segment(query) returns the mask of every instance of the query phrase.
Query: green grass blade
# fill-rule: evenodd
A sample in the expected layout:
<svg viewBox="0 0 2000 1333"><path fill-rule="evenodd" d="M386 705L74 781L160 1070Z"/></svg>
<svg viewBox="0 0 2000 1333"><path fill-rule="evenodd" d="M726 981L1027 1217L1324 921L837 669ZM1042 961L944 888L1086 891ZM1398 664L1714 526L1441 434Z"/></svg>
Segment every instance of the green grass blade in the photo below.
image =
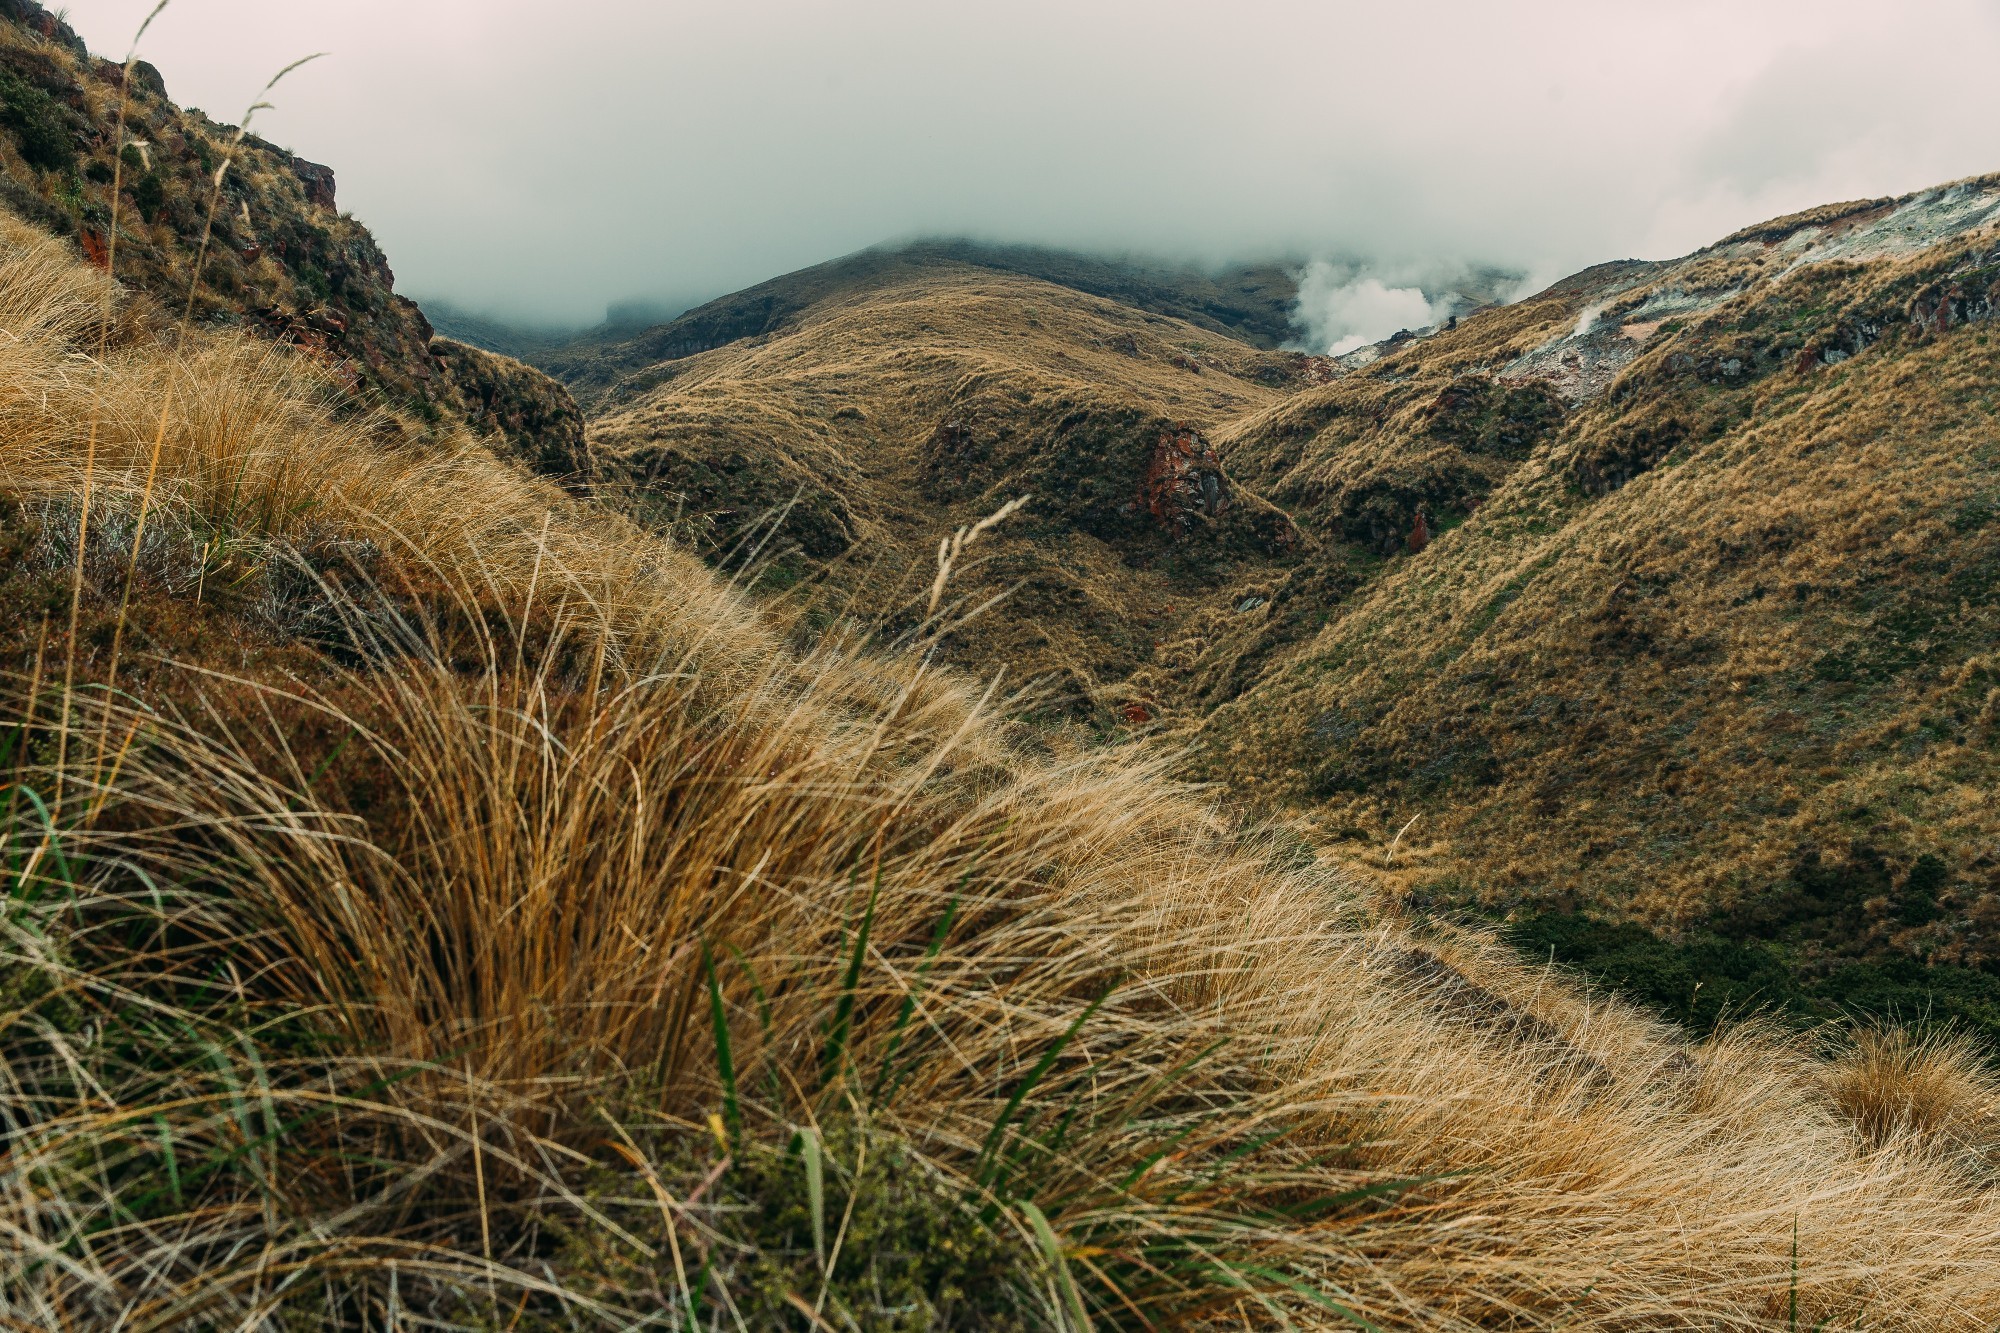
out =
<svg viewBox="0 0 2000 1333"><path fill-rule="evenodd" d="M714 1253L704 1254L702 1265L692 1291L689 1305L686 1311L688 1333L703 1333L700 1323L700 1312L706 1301L708 1288L714 1275Z"/></svg>
<svg viewBox="0 0 2000 1333"><path fill-rule="evenodd" d="M732 1138L739 1136L741 1119L735 1070L725 1006L714 966L712 952L704 941L702 955L709 995L718 1071L723 1090L725 1119Z"/></svg>
<svg viewBox="0 0 2000 1333"><path fill-rule="evenodd" d="M1019 1206L1026 1217L1052 1268L1069 1313L1080 1333L1091 1329L1091 1322L1084 1307L1059 1240L1043 1211L1031 1201L1023 1200Z"/></svg>
<svg viewBox="0 0 2000 1333"><path fill-rule="evenodd" d="M800 1130L801 1150L805 1173L815 1256L822 1274L826 1274L824 1163L817 1131L811 1128Z"/></svg>
<svg viewBox="0 0 2000 1333"><path fill-rule="evenodd" d="M832 1082L844 1061L853 1018L857 989L879 896L881 878L879 867L872 882L868 899L840 990L822 1061L822 1084Z"/></svg>
<svg viewBox="0 0 2000 1333"><path fill-rule="evenodd" d="M47 843L58 881L68 886L73 899L75 895L76 874L64 852L54 818L38 792L24 785L16 784L14 789L25 797L33 809ZM38 877L31 893L25 884L15 897L32 906L41 896L43 880Z"/></svg>
<svg viewBox="0 0 2000 1333"><path fill-rule="evenodd" d="M1115 986L1090 1004L1049 1048L1011 1096L996 1120L983 1145L978 1160L980 1168L977 1178L982 1186L989 1183L994 1165L994 1153L1025 1099L1041 1081L1079 1030L1112 995Z"/></svg>
<svg viewBox="0 0 2000 1333"><path fill-rule="evenodd" d="M871 1103L875 1103L890 1075L906 1029L913 1016L928 974L941 951L960 905L960 898L954 894L933 932L929 945L917 968L910 988L904 997L891 1031L876 1079L869 1089L867 1099ZM899 1074L890 1089L890 1096L902 1081Z"/></svg>
<svg viewBox="0 0 2000 1333"><path fill-rule="evenodd" d="M158 1128L161 1146L161 1154L168 1176L168 1185L174 1207L178 1210L184 1208L185 1204L177 1154L175 1150L172 1131L164 1115L156 1114L153 1118Z"/></svg>

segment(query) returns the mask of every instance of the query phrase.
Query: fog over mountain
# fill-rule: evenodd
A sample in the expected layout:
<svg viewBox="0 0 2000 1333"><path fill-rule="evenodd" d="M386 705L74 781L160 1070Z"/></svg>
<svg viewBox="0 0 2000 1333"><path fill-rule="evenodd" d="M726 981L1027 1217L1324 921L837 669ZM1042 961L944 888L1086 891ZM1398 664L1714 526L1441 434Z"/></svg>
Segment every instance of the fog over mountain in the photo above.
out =
<svg viewBox="0 0 2000 1333"><path fill-rule="evenodd" d="M940 233L1214 262L1279 256L1336 261L1316 286L1331 304L1302 311L1316 341L1375 335L1382 319L1411 317L1427 298L1396 274L1486 263L1548 278L1605 257L1677 254L1747 222L1830 199L1882 195L2000 166L2000 82L1966 73L2000 65L2000 6L1988 0L1734 4L1501 6L1450 0L1392 6L1294 0L945 6L889 0L653 4L647 0L348 0L337 6L245 0L173 0L140 51L165 72L174 98L234 121L268 75L304 53L330 52L280 84L257 132L339 170L339 200L377 232L406 291L523 321L589 323L612 301L700 299L882 240ZM68 15L96 51L120 57L153 0L77 0Z"/></svg>

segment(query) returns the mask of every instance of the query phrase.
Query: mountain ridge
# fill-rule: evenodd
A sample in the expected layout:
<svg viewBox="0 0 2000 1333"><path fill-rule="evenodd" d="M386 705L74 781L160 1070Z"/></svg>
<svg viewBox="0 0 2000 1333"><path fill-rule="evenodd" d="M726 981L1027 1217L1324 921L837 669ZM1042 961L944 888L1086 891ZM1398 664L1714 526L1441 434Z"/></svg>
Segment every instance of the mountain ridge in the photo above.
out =
<svg viewBox="0 0 2000 1333"><path fill-rule="evenodd" d="M1020 274L1196 324L1269 350L1288 338L1296 287L1284 264L1248 265L1211 274L1196 268L1109 259L1055 249L944 238L878 245L779 276L696 306L664 322L637 331L609 324L539 354L538 362L591 403L610 391L620 375L774 332L814 304L853 292L910 279L933 267L957 266Z"/></svg>
<svg viewBox="0 0 2000 1333"><path fill-rule="evenodd" d="M1930 812L1855 838L1819 810L1842 788L1917 791L1925 759L1900 760L1857 742L1798 751L1806 770L1715 767L1728 818L1700 814L1701 783L1626 803L1603 786L1658 746L1632 718L1682 708L1672 654L1720 652L1671 613L1647 579L1573 595L1602 610L1566 644L1530 639L1508 661L1557 663L1573 683L1624 680L1633 702L1521 715L1512 736L1449 712L1508 700L1490 684L1450 696L1422 672L1363 687L1370 661L1425 657L1433 614L1412 604L1476 551L1564 549L1558 533L1697 475L1681 461L1743 453L1740 486L1704 510L1665 510L1625 534L1575 538L1608 555L1647 530L1698 548L1711 530L1786 531L1727 558L1750 571L1804 558L1822 532L1851 531L1860 552L1893 539L1846 489L1781 503L1824 510L1818 519L1759 517L1761 470L1787 455L1773 444L1817 421L1819 385L1954 349L1976 381L1988 375L1979 328L1994 305L1980 266L2000 208L2000 178L1976 177L1894 198L1837 203L1743 229L1680 260L1601 263L1521 300L1336 360L1269 352L1114 302L1081 325L1035 323L1074 297L935 260L823 292L754 334L629 371L595 411L592 440L615 474L681 449L767 477L746 491L719 473L640 467L638 484L751 514L779 508L820 527L786 580L829 569L838 588L855 550L919 587L936 537L1050 481L1038 458L1062 459L1055 507L1010 518L963 577L972 600L1028 589L1009 628L968 626L942 648L965 665L1056 673L1071 716L1105 732L1162 724L1200 746L1193 772L1305 820L1367 874L1413 813L1421 817L1383 881L1423 910L1595 914L1677 937L1763 940L1806 971L1914 963L1945 982L1995 969L1999 829L1948 788L1913 799ZM1944 696L1905 690L1906 666L1872 677L1871 653L1977 675L1978 619L1942 610L1978 583L1988 465L1958 444L1986 418L1976 397L1902 420L1904 524L1929 533L1944 563L1881 566L1876 581L1955 625L1949 647L1870 648L1844 669L1839 597L1810 591L1796 605L1827 643L1769 678L1805 679L1799 703L1845 715L1856 707L1819 696L1836 685L1899 728L1929 727ZM1218 502L1167 532L1085 520L1069 497L1101 491L1143 512L1146 477L1183 437L1190 486L1213 484ZM1474 661L1518 626L1551 577L1534 555L1453 617L1472 637L1446 661ZM1067 437L1029 405L1075 381L1133 413L1136 429ZM897 345L929 348L957 367L922 392L887 359ZM948 490L893 458L977 458L972 489ZM1574 746L1525 738L1617 723L1601 764ZM1924 857L1943 867L1928 908L1896 906ZM1796 582L1721 566L1711 575L1734 596ZM1277 525L1245 547L1223 530L1255 512ZM1993 778L1990 750L1954 741L1962 765ZM1498 860L1476 840L1501 827L1518 844ZM2000 1035L2000 1007L1954 1010ZM1758 599L1713 613L1762 626ZM1752 790L1803 782L1764 813ZM1771 619L1762 643L1810 642ZM1312 641L1348 632L1334 666ZM1948 726L1983 736L1980 704ZM1002 365L1008 392L972 391ZM763 451L792 437L802 441L786 463ZM1960 473L1971 490L1937 490L1931 479ZM1725 691L1714 716L1746 715ZM936 313L909 320L915 292Z"/></svg>
<svg viewBox="0 0 2000 1333"><path fill-rule="evenodd" d="M723 295L635 331L626 320L611 320L554 345L533 348L532 358L590 401L610 391L621 374L775 331L814 304L851 290L900 281L934 265L958 265L1020 275L1181 321L1266 351L1291 350L1303 335L1297 302L1303 258L1205 267L1142 256L1116 256L1037 245L942 237L883 243ZM1450 298L1467 309L1493 302L1517 277L1499 270L1468 270L1427 295ZM495 350L517 335L496 328Z"/></svg>

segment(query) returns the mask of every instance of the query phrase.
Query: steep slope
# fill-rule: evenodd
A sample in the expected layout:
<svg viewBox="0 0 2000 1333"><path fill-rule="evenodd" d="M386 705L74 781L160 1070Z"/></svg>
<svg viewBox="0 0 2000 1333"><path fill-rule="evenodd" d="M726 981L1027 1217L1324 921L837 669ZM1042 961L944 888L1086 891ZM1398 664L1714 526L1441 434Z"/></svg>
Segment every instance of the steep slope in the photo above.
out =
<svg viewBox="0 0 2000 1333"><path fill-rule="evenodd" d="M1387 561L1366 587L1316 608L1329 622L1294 648L1298 627L1267 611L1202 666L1213 677L1258 660L1262 678L1203 722L1207 769L1247 794L1296 806L1328 837L1397 849L1386 878L1418 905L1471 905L1528 914L1585 908L1676 936L1776 941L1766 956L1807 977L1865 958L1909 982L1903 1003L1920 1006L1925 985L1966 989L1960 1016L2000 1028L1995 989L1965 969L2000 971L2000 449L2000 329L2000 177L1836 207L1750 229L1676 264L1606 266L1300 395L1218 438L1227 466L1313 528L1374 546Z"/></svg>
<svg viewBox="0 0 2000 1333"><path fill-rule="evenodd" d="M122 65L93 57L69 26L31 0L0 0L0 201L53 234L72 237L91 262L114 267L122 281L153 296L164 313L206 325L232 325L306 348L327 361L361 395L411 414L411 424L468 419L505 452L564 475L584 472L581 414L561 384L513 360L457 343L433 347L433 331L418 306L393 291L394 275L368 230L336 205L334 171L172 103L159 72L137 61L128 80Z"/></svg>
<svg viewBox="0 0 2000 1333"><path fill-rule="evenodd" d="M973 545L953 573L953 601L974 606L1011 592L1004 612L965 624L944 645L957 660L1025 675L1060 674L1069 704L1145 707L1106 690L1129 677L1198 602L1297 562L1298 534L1282 514L1230 480L1207 438L1218 425L1278 402L1285 386L1323 362L1260 350L1183 323L1027 277L935 259L829 295L790 317L779 331L658 364L623 381L613 406L591 423L591 444L606 475L641 493L646 511L718 555L757 541L764 516L778 512L776 582L821 570L837 604L859 595L869 617L907 625L927 611L939 539L1026 494L1032 501Z"/></svg>

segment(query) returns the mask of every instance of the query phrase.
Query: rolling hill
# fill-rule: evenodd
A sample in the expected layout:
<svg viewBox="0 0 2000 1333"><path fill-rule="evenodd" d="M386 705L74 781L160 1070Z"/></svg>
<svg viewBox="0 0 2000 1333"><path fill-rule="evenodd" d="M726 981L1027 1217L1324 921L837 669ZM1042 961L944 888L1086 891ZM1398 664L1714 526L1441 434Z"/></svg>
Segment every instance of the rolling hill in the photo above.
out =
<svg viewBox="0 0 2000 1333"><path fill-rule="evenodd" d="M1939 998L1950 1015L2000 1033L2000 827L1993 802L1994 360L1984 323L1993 308L1993 179L1775 219L1679 261L1605 263L1526 299L1336 360L1268 352L1213 330L1034 278L938 258L877 255L781 281L783 316L733 325L757 288L620 344L615 382L593 368L578 381L600 467L651 498L714 552L733 548L758 516L784 508L776 583L815 574L844 607L858 598L893 626L910 624L942 536L1024 493L1037 498L980 540L966 603L1010 593L1009 613L968 623L941 645L954 661L1058 678L1051 693L1100 732L1162 722L1198 747L1191 769L1265 809L1290 811L1419 909L1511 916L1536 945L1575 945L1577 913L1672 950L1714 940L1756 947L1719 974L1670 972L1634 984L1684 1017L1783 998L1818 1014L1849 1000L1911 1012ZM1181 498L1160 508L1156 481L1170 472Z"/></svg>
<svg viewBox="0 0 2000 1333"><path fill-rule="evenodd" d="M979 270L1034 279L1189 324L1270 351L1289 339L1296 286L1286 263L1248 265L1218 273L1142 260L1116 260L1042 248L945 238L877 247L768 280L636 331L623 319L533 354L534 362L560 377L594 408L604 396L623 391L622 379L660 363L711 350L737 340L775 333L818 304L925 278L932 270Z"/></svg>
<svg viewBox="0 0 2000 1333"><path fill-rule="evenodd" d="M776 543L792 549L765 572L767 587L818 570L835 604L861 595L899 628L924 611L939 537L1028 494L1028 506L982 537L957 571L956 598L974 605L1008 594L1007 611L964 624L945 645L956 661L1063 679L1060 695L1085 705L1134 673L1186 613L1244 579L1263 579L1299 558L1284 516L1230 487L1204 431L1275 403L1315 363L1294 354L1261 351L1188 324L1025 276L934 260L886 281L814 303L779 331L674 360L633 375L590 425L596 468L659 507L671 501L678 530L717 553L754 541L765 515L780 512Z"/></svg>

